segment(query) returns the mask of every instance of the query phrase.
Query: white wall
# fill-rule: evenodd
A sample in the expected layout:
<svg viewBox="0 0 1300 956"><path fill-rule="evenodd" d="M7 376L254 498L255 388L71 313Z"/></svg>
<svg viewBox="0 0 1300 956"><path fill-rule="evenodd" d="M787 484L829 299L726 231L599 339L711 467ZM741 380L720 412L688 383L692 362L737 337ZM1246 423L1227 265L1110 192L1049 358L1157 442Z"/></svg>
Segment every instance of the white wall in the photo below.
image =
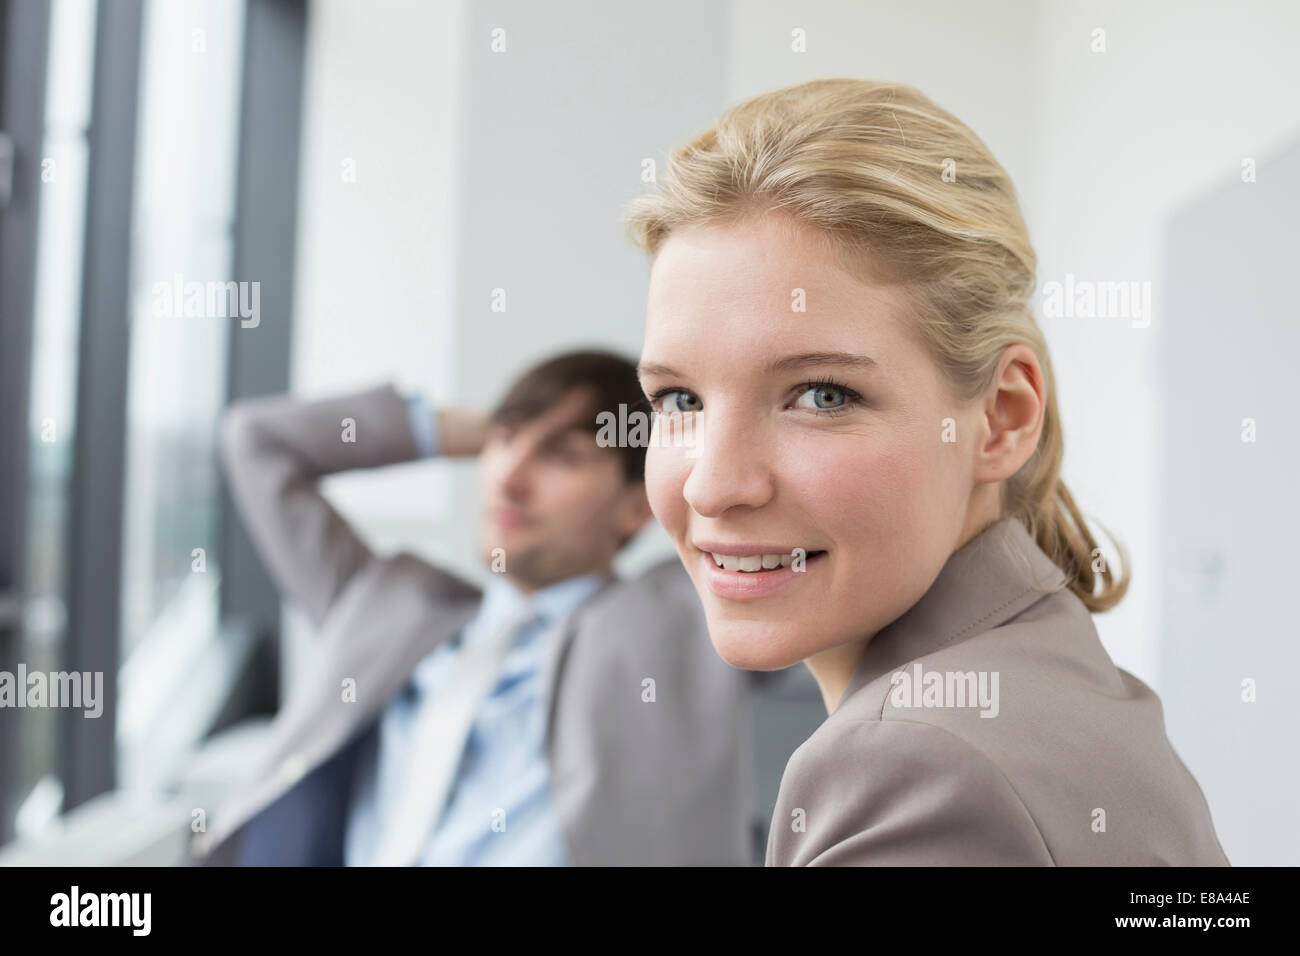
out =
<svg viewBox="0 0 1300 956"><path fill-rule="evenodd" d="M1161 231L1176 208L1217 183L1238 177L1242 157L1273 155L1287 136L1300 134L1300 61L1293 54L1300 35L1300 8L1291 3L1186 4L1165 1L1145 4L1067 2L1042 4L1036 31L1035 166L1042 172L1028 196L1030 226L1040 254L1040 281L1076 278L1151 281L1153 320L1146 330L1122 319L1057 319L1044 322L1054 350L1067 433L1066 472L1078 500L1127 542L1136 570L1132 592L1114 612L1097 617L1099 630L1116 660L1162 691L1160 659L1163 625L1157 605L1166 569L1161 564L1163 532L1157 522L1164 438L1160 428L1163 396L1155 346L1163 334L1177 351L1177 317L1160 309L1169 292L1161 288ZM1090 53L1091 30L1105 28L1107 52Z"/></svg>
<svg viewBox="0 0 1300 956"><path fill-rule="evenodd" d="M452 397L456 387L452 307L456 236L454 210L457 153L454 134L461 93L463 6L456 2L429 4L387 0L359 4L336 0L316 0L309 9L291 387L305 397L393 382L404 391L422 391L438 402ZM428 533L448 511L445 481L439 484L436 467L420 464L369 475L336 479L327 486L343 508L364 516L367 528L381 546L411 533Z"/></svg>
<svg viewBox="0 0 1300 956"><path fill-rule="evenodd" d="M460 89L464 6L459 2L313 0L308 15L291 380L292 391L303 396L324 395L391 381L404 391L422 391L436 401L451 399L456 387L453 327L455 128ZM419 463L329 479L324 490L375 546L386 550L434 536L450 511L450 479L444 466ZM296 609L285 607L284 685L302 671L311 630Z"/></svg>
<svg viewBox="0 0 1300 956"><path fill-rule="evenodd" d="M1164 271L1171 321L1159 341L1165 456L1160 537L1166 585L1159 608L1164 628L1160 672L1180 694L1165 696L1165 719L1184 761L1197 768L1229 859L1238 864L1300 866L1300 767L1293 758L1299 710L1292 676L1300 671L1300 642L1294 641L1294 562L1289 558L1300 535L1300 510L1293 506L1297 454L1291 422L1295 393L1295 356L1300 350L1300 316L1292 280L1297 257L1294 224L1300 217L1300 135L1282 158L1259 164L1254 182L1235 176L1178 213L1168 229Z"/></svg>
<svg viewBox="0 0 1300 956"><path fill-rule="evenodd" d="M1044 4L1038 27L1039 70L1036 165L1049 173L1033 196L1031 226L1040 245L1041 276L1151 281L1153 322L1144 330L1122 320L1056 319L1047 325L1057 355L1067 357L1060 375L1068 432L1067 469L1079 498L1128 540L1137 567L1133 595L1097 622L1113 656L1161 692L1169 737L1205 790L1227 855L1234 864L1274 865L1297 860L1296 775L1265 764L1268 736L1256 731L1256 714L1240 701L1240 679L1285 669L1291 638L1278 616L1260 629L1261 601L1219 610L1237 625L1195 635L1167 602L1204 589L1207 580L1188 571L1197 555L1171 555L1170 542L1205 541L1205 536L1162 524L1162 514L1182 483L1178 468L1224 472L1235 434L1222 444L1212 420L1200 420L1200 452L1172 455L1164 424L1188 410L1167 407L1172 395L1160 365L1202 367L1204 389L1223 413L1252 403L1235 400L1268 365L1242 362L1241 332L1265 322L1259 288L1241 287L1240 315L1223 314L1222 365L1188 334L1192 316L1167 308L1180 293L1167 285L1162 248L1171 216L1209 192L1240 184L1241 160L1253 156L1261 166L1300 136L1300 61L1293 55L1300 37L1300 6L1280 2L1161 4ZM1266 536L1231 523L1211 546L1231 554ZM1251 566L1293 567L1289 544L1259 555ZM1183 510L1188 520L1212 524L1229 502L1205 496L1203 520ZM1267 484L1243 483L1229 491L1233 499L1267 496ZM1095 26L1106 29L1107 52L1089 53L1088 36ZM1195 617L1203 626L1217 620L1197 593ZM1244 582L1229 574L1227 595L1242 597ZM1281 453L1295 470L1298 455L1292 442ZM1292 824L1264 834L1268 819ZM1292 729L1298 718L1293 700L1286 705ZM1294 512L1290 502L1275 499L1272 507ZM1259 407L1256 414L1284 414L1281 408ZM1277 708L1277 687L1263 696Z"/></svg>

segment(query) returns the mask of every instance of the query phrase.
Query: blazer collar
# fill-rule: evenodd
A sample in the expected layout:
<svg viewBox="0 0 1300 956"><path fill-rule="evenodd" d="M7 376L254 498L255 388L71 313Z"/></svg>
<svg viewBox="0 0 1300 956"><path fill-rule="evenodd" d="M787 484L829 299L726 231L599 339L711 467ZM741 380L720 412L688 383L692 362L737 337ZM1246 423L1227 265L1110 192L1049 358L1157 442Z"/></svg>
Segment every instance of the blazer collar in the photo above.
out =
<svg viewBox="0 0 1300 956"><path fill-rule="evenodd" d="M919 657L1005 623L1045 595L1066 584L1066 574L1047 556L1017 517L1008 516L994 522L952 554L929 589L918 602L877 633L869 643L840 700L840 706L855 692L879 677Z"/></svg>

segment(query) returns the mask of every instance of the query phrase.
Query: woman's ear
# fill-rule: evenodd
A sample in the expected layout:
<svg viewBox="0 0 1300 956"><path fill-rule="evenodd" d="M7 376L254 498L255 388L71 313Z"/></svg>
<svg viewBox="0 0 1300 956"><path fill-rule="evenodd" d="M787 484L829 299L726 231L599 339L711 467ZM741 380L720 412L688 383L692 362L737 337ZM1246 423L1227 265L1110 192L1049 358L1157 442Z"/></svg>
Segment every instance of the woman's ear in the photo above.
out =
<svg viewBox="0 0 1300 956"><path fill-rule="evenodd" d="M1027 462L1037 446L1046 409L1046 385L1043 370L1034 352L1027 345L1018 344L1006 347L1000 359L997 374L983 402L982 413L985 437L976 459L974 477L981 482L995 482L1010 478Z"/></svg>

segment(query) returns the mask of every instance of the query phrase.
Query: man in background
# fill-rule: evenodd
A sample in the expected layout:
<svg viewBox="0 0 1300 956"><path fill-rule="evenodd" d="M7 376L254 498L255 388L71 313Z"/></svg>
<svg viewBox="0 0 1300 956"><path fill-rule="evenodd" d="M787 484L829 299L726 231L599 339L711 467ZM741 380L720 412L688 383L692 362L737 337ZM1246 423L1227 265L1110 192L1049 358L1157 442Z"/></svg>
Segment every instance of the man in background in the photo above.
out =
<svg viewBox="0 0 1300 956"><path fill-rule="evenodd" d="M652 517L644 494L644 447L604 447L596 441L597 413L645 406L633 364L613 354L587 351L560 355L523 374L492 413L429 409L419 397L402 397L391 385L308 403L281 397L237 403L222 421L222 455L233 496L262 558L284 595L304 609L319 633L315 664L273 721L266 750L241 791L215 815L213 831L194 851L203 864L340 865L745 865L759 862L749 699L757 676L728 666L713 650L691 582L675 556L632 580L618 580L610 570L615 556ZM433 455L480 457L481 557L494 572L484 590L410 553L377 556L320 493L317 482L328 474L387 465Z"/></svg>

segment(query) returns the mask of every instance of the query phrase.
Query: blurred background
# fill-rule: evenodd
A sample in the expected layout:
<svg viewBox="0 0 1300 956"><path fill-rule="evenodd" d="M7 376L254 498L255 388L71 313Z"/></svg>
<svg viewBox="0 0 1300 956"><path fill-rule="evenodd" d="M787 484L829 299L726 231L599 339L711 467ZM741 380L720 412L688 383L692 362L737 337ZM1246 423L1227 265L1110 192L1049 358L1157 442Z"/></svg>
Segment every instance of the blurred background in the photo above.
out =
<svg viewBox="0 0 1300 956"><path fill-rule="evenodd" d="M910 82L973 127L1016 182L1039 258L1039 284L1136 283L1150 293L1151 313L1089 316L1038 308L1052 351L1066 431L1065 477L1081 507L1125 544L1135 568L1129 597L1095 621L1110 655L1161 693L1170 740L1204 788L1224 849L1233 864L1300 864L1299 633L1289 598L1297 539L1295 389L1300 320L1290 280L1300 256L1300 8L1289 2L1159 2L662 0L658 4L444 0L0 0L0 669L103 671L106 711L97 719L53 709L0 709L0 862L169 863L181 859L193 807L215 799L237 777L311 650L305 621L278 599L225 494L214 451L218 415L234 399L287 391L308 397L389 381L441 403L488 406L521 369L559 349L596 344L639 353L648 265L621 233L620 208L646 186L641 171L747 95L816 77L844 75ZM425 462L329 480L330 497L380 550L411 548L476 579L473 464ZM775 695L759 716L760 794L769 813L784 760L824 716ZM159 286L192 281L259 283L258 319L185 317L157 306ZM625 557L627 571L673 551L656 528Z"/></svg>

